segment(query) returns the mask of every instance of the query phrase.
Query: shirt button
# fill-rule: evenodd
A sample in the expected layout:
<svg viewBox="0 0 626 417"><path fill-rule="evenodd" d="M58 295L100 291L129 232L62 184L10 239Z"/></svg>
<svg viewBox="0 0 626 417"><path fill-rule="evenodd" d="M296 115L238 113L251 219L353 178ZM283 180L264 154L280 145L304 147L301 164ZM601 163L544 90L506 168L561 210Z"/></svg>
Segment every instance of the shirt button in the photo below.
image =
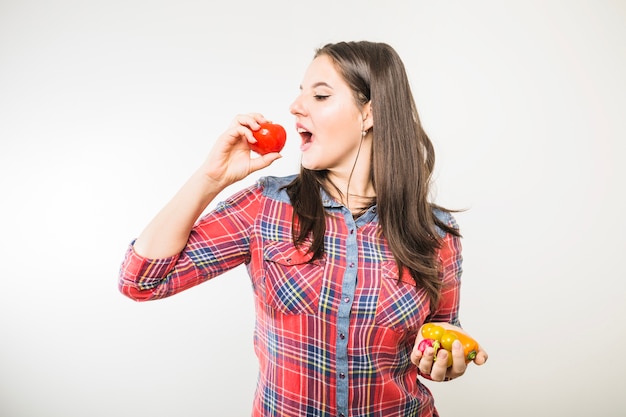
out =
<svg viewBox="0 0 626 417"><path fill-rule="evenodd" d="M346 334L342 333L338 336L340 336L340 339L344 340L346 336L344 335Z"/></svg>
<svg viewBox="0 0 626 417"><path fill-rule="evenodd" d="M344 297L344 302L347 303L351 300L350 299L349 297Z"/></svg>
<svg viewBox="0 0 626 417"><path fill-rule="evenodd" d="M350 234L354 234L354 229L351 229L350 232Z"/></svg>
<svg viewBox="0 0 626 417"><path fill-rule="evenodd" d="M345 417L345 414L344 413L340 413L339 416L340 417Z"/></svg>
<svg viewBox="0 0 626 417"><path fill-rule="evenodd" d="M355 265L354 261L353 263L352 261L349 265L350 268L353 268Z"/></svg>
<svg viewBox="0 0 626 417"><path fill-rule="evenodd" d="M345 378L345 374L344 373L340 373L340 375L339 373L340 379L344 379Z"/></svg>

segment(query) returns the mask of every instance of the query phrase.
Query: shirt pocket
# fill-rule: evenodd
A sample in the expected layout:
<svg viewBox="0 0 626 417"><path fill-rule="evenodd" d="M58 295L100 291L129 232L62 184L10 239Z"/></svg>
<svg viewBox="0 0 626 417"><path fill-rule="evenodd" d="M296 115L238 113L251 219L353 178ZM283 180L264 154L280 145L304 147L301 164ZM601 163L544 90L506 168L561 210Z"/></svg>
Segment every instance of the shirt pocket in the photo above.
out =
<svg viewBox="0 0 626 417"><path fill-rule="evenodd" d="M379 325L390 328L398 333L413 332L417 331L429 314L429 301L425 290L420 288L416 288L415 282L407 269L404 270L401 278L398 283L398 270L396 262L393 260L382 261L381 267L382 271L382 276L375 321Z"/></svg>
<svg viewBox="0 0 626 417"><path fill-rule="evenodd" d="M266 304L272 308L285 314L317 314L324 273L324 260L311 261L312 255L295 247L291 241L266 241L264 249L264 274L265 298Z"/></svg>

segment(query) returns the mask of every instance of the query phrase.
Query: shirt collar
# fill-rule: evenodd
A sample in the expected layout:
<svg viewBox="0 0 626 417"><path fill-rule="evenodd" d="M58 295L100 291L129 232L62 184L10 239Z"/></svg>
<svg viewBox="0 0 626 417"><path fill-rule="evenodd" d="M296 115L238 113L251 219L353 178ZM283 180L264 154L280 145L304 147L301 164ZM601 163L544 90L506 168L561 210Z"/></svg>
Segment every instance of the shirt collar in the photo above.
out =
<svg viewBox="0 0 626 417"><path fill-rule="evenodd" d="M338 208L342 207L342 204L338 202L333 198L322 188L321 187L320 192L320 193L323 205L326 208Z"/></svg>
<svg viewBox="0 0 626 417"><path fill-rule="evenodd" d="M323 205L325 209L335 209L344 210L348 211L348 209L343 205L330 196L322 187L320 193L322 200ZM375 203L370 209L357 219L357 225L363 224L378 220L377 211L377 206Z"/></svg>

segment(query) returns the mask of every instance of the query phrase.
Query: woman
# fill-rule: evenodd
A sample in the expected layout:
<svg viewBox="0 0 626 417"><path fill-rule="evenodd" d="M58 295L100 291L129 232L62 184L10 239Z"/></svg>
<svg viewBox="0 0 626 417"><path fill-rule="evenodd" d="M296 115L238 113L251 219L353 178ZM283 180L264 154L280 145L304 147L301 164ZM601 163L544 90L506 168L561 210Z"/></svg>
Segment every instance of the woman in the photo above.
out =
<svg viewBox="0 0 626 417"><path fill-rule="evenodd" d="M260 372L253 408L253 416L437 416L431 392L418 380L418 375L438 381L460 377L467 369L460 343L452 347L453 366L447 367L447 351L440 349L435 360L432 347L419 352L420 326L429 321L458 329L459 292L461 269L460 232L450 212L429 202L429 185L434 163L433 146L420 124L403 63L387 43L341 42L320 48L305 73L298 97L290 107L301 139L302 160L300 174L286 177L265 177L218 205L214 210L198 219L220 191L281 157L276 152L251 159L249 144L256 142L252 134L266 119L260 114L239 115L217 141L204 163L129 247L120 272L120 291L134 300L149 300L170 296L245 263L253 284L256 313L255 350L259 360ZM481 348L474 363L483 364L488 356Z"/></svg>

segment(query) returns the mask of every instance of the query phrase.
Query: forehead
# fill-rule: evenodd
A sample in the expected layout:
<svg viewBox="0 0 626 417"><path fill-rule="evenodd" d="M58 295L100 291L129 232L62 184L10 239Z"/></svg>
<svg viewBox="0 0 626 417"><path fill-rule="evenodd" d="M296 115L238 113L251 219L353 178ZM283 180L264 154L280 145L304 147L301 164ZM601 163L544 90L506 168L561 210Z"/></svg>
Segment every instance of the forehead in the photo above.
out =
<svg viewBox="0 0 626 417"><path fill-rule="evenodd" d="M325 85L333 89L348 88L347 84L339 72L333 60L326 55L320 55L311 62L305 72L301 88L315 88L316 86Z"/></svg>

